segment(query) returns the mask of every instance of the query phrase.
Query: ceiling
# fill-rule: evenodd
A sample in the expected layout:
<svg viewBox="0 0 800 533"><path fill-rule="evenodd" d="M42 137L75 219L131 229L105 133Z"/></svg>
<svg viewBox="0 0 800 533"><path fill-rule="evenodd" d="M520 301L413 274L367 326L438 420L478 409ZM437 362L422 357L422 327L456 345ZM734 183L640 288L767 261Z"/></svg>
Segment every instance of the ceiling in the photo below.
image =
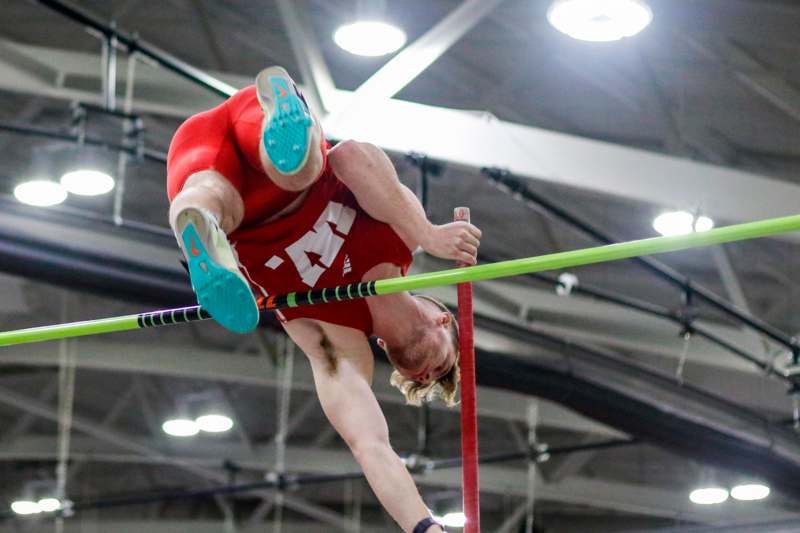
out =
<svg viewBox="0 0 800 533"><path fill-rule="evenodd" d="M737 169L800 185L800 4L776 0L649 0L656 19L641 36L618 43L591 45L570 40L547 25L545 0L505 0L396 96L400 100L457 109L486 111L505 121ZM52 344L0 353L0 470L5 481L0 499L11 500L28 479L53 477L58 433L58 350L75 350L79 355L68 493L77 501L224 484L223 458L242 466L236 481L257 481L274 468L283 340L271 330L241 339L210 325L84 339L67 348ZM536 513L541 532L653 530L686 522L718 524L727 520L786 519L797 501L778 493L764 507L697 510L686 503L686 493L701 477L734 480L737 472L717 471L646 443L618 449L572 455L542 464ZM115 0L75 3L181 59L241 87L263 67L279 62L306 85L275 1ZM97 99L100 93L100 41L78 25L30 0L6 0L0 8L0 66L13 74L0 81L0 122L68 131L72 99ZM524 279L485 285L477 293L481 311L572 338L612 349L636 362L673 374L685 350L678 326L585 298L557 299L550 286ZM789 334L799 333L797 242L767 239L668 255L664 262ZM468 205L484 234L482 254L493 261L596 245L583 235L494 187L478 170L443 161L443 173L430 178L428 211L433 221L449 221L454 205ZM173 500L78 513L66 527L140 530L144 521L152 531L219 530L221 522L237 531L257 530L276 518L274 492L218 498ZM387 60L354 57L334 46L331 34L338 25L383 4L386 16L405 28L411 43L458 6L457 0L400 0L370 3L345 0L300 0L294 3L307 18L337 89L355 90ZM157 231L166 227L164 166L154 161L128 161L121 214L128 224L146 224L153 235L145 237L98 223L70 232L70 247L122 250L128 238L142 248L141 260L179 273L172 241ZM18 274L0 278L2 329L138 312L145 306L58 288ZM788 418L792 407L783 385L703 341L693 339L687 349L685 380L774 419ZM348 529L359 514L365 531L393 530L365 483L357 481L300 489L286 495L283 530ZM348 472L356 467L315 406L306 362L295 354L287 470ZM221 99L164 71L139 63L133 111L144 116L147 147L164 153L187 108L206 108ZM527 186L623 241L651 236L650 221L667 206L534 180ZM237 432L180 444L162 434L159 423L185 396L206 393L235 411ZM481 449L496 452L519 449L526 440L526 396L481 389ZM683 294L634 264L616 262L576 270L581 282L676 309ZM524 504L527 469L522 462L485 467L483 511L486 523L500 529ZM0 131L0 192L8 194L19 180L41 170L37 165L47 154L68 144ZM540 402L539 439L560 446L620 437L618 432L547 402ZM416 451L419 410L403 407L381 377L376 382L398 452ZM781 351L712 309L700 307L705 323L740 347L770 358ZM432 412L429 455L440 457L458 456L458 415L437 406ZM426 500L443 509L458 505L458 471L419 478ZM24 223L32 235L71 229L30 209L2 220L7 224ZM111 217L114 207L111 198L67 202L68 216ZM88 130L92 137L119 140L120 120L93 113ZM419 170L401 154L391 154L403 181L416 188ZM521 350L525 347L484 334L478 336L485 347ZM442 269L448 265L422 259L421 269ZM120 65L120 99L124 90L125 61ZM59 65L53 82L43 65Z"/></svg>

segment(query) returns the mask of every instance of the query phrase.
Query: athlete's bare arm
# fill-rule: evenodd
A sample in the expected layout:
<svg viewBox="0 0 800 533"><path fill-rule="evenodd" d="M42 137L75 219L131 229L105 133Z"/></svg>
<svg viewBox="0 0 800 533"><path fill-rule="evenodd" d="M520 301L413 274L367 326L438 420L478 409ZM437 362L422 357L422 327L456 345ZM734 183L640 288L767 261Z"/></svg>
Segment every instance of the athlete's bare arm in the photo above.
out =
<svg viewBox="0 0 800 533"><path fill-rule="evenodd" d="M366 337L361 331L307 319L295 319L285 325L286 331L310 359L318 396L324 412L333 426L345 441L363 470L370 485L384 507L405 532L411 532L416 524L429 514L407 469L390 445L387 423L371 388L374 360ZM430 527L429 532L440 531L439 527Z"/></svg>
<svg viewBox="0 0 800 533"><path fill-rule="evenodd" d="M477 227L465 222L458 222L437 226L429 222L419 201L413 193L399 181L395 168L384 152L372 144L345 140L330 151L329 160L335 174L354 194L360 206L373 218L390 225L413 251L419 246L429 253L438 257L462 261L468 264L475 264L481 233Z"/></svg>

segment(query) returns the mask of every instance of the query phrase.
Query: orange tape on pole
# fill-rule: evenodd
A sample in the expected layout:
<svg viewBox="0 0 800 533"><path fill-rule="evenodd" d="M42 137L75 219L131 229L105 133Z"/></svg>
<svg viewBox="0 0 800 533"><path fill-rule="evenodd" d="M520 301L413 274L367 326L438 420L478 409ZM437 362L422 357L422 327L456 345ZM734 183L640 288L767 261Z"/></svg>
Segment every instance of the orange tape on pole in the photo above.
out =
<svg viewBox="0 0 800 533"><path fill-rule="evenodd" d="M462 283L457 285L458 297L458 319L460 334L461 411L461 435L463 470L463 505L466 518L464 533L480 533L480 525L477 416L477 408L474 339L472 283ZM469 207L455 208L454 217L456 221L470 221Z"/></svg>

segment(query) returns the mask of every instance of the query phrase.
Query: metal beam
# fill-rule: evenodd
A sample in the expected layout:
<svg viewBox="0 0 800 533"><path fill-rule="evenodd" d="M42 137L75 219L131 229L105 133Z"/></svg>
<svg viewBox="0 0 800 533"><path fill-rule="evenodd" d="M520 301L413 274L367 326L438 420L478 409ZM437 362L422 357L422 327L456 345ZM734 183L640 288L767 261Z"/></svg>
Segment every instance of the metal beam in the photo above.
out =
<svg viewBox="0 0 800 533"><path fill-rule="evenodd" d="M757 513L760 518L779 519L798 515L765 505L757 510L733 505L701 510L689 502L688 497L674 490L636 484L600 480L589 477L578 476L556 483L550 483L540 479L537 485L537 502L559 502L644 515L682 519L708 523L722 519L755 518L751 513ZM245 466L262 465L271 458L274 452L271 446L257 448L256 455L250 457L242 446L223 443L190 443L177 447L174 453L188 462L199 467L211 464L228 455L236 462ZM323 473L345 473L359 470L349 451L298 447L287 448L287 467L292 471L311 471ZM481 490L486 493L524 498L527 490L527 478L524 469L495 465L484 465L481 469ZM89 461L129 464L159 464L160 459L141 455L133 455L104 447L92 439L77 437L73 443L74 457ZM47 460L55 455L50 437L26 437L14 443L0 445L0 461ZM461 489L461 478L459 469L447 469L414 476L419 485L429 487ZM291 499L286 503L319 518L332 519L331 524L344 525L339 520L319 511L322 507L308 508L310 502Z"/></svg>
<svg viewBox="0 0 800 533"><path fill-rule="evenodd" d="M325 125L326 132L335 139L355 138L371 142L387 150L400 153L415 151L425 153L430 157L473 169L485 167L507 168L517 176L562 184L650 203L654 201L671 206L700 206L712 217L734 221L760 219L795 213L800 187L763 176L651 153L492 119L485 115L406 102L392 99L342 118L340 126ZM68 100L79 99L100 104L99 95L69 84L71 72L79 79L99 76L99 59L94 55L12 43L14 47L50 66L58 65L65 73L65 87L55 87L20 75L18 69L0 59L0 88ZM159 69L143 64L137 71L135 111L184 117L217 105L220 101L201 92L188 94L186 84ZM250 78L226 75L221 77L238 88L251 84ZM337 108L353 95L350 91L336 91ZM640 169L647 169L647 179L643 178ZM761 198L759 202L748 201L754 197Z"/></svg>
<svg viewBox="0 0 800 533"><path fill-rule="evenodd" d="M311 22L295 0L277 0L279 11L289 37L292 48L306 86L305 95L310 98L313 108L319 116L323 116L333 109L335 102L335 86L333 80L314 34Z"/></svg>
<svg viewBox="0 0 800 533"><path fill-rule="evenodd" d="M116 447L136 453L156 461L177 466L206 480L221 484L227 483L228 479L224 472L197 465L184 459L181 454L171 455L148 443L144 443L130 435L123 434L81 417L73 416L72 425L75 429ZM0 403L18 408L45 419L57 422L60 416L57 410L47 405L0 386ZM338 514L305 501L298 497L285 500L286 505L303 514L332 525L344 531L352 531L352 527L347 520ZM269 491L259 491L255 493L268 498L272 496ZM220 459L215 461L221 468ZM224 453L217 456L223 457Z"/></svg>
<svg viewBox="0 0 800 533"><path fill-rule="evenodd" d="M203 348L186 349L186 345L172 346L162 343L148 343L145 350L142 343L120 343L87 338L78 340L79 357L78 368L200 379L211 381L233 382L258 386L275 387L281 385L279 380L261 358L239 355ZM609 436L619 436L619 433L548 402L542 407L541 422L544 426ZM525 420L525 413L519 402L508 399L523 397L495 390L481 388L479 392L481 399L478 412L480 416L509 420ZM32 344L15 350L4 350L0 355L0 365L57 366L57 355L45 344ZM390 369L388 365L376 365L373 388L379 401L399 405L405 404L403 397L389 385ZM315 392L312 375L308 365L303 362L297 365L293 382L293 389L309 392ZM431 408L442 411L450 411L447 407L435 402Z"/></svg>
<svg viewBox="0 0 800 533"><path fill-rule="evenodd" d="M188 519L182 520L160 517L156 520L144 519L140 520L108 519L86 521L73 519L65 521L63 533L85 533L89 531L107 531L117 533L185 533L190 531L194 533L220 533L223 529L223 523L218 520L200 519ZM311 520L293 520L285 523L282 527L282 533L331 533L331 527L327 524ZM24 533L54 533L53 525L44 519L33 523L25 523ZM378 523L370 523L369 528L369 533L396 533L398 528ZM262 523L258 529L242 529L242 532L263 533L267 531Z"/></svg>
<svg viewBox="0 0 800 533"><path fill-rule="evenodd" d="M592 461L599 452L589 451L584 452L567 454L551 458L548 462L547 468L543 468L541 472L545 479L551 482L558 482L569 477L577 475L583 467ZM590 444L594 439L594 437L584 437L576 444Z"/></svg>
<svg viewBox="0 0 800 533"><path fill-rule="evenodd" d="M338 107L331 118L331 122L336 124L339 118L349 113L359 110L367 103L378 102L392 98L431 65L478 23L505 0L464 0L460 5L413 43L409 45L389 61L358 88L346 105Z"/></svg>
<svg viewBox="0 0 800 533"><path fill-rule="evenodd" d="M37 416L29 412L25 412L19 418L11 427L0 436L0 442L11 442L24 435L37 420ZM58 388L58 380L52 379L41 391L37 399L39 402L48 403L54 398Z"/></svg>
<svg viewBox="0 0 800 533"><path fill-rule="evenodd" d="M779 75L766 67L743 48L727 39L719 39L714 43L704 42L697 38L686 35L681 35L684 41L705 57L724 64L729 70L733 77L752 92L795 121L800 122L800 91L785 80Z"/></svg>
<svg viewBox="0 0 800 533"><path fill-rule="evenodd" d="M209 479L219 482L225 482L225 476L219 472L196 466L177 457L173 457L159 449L148 444L144 444L134 437L106 428L90 420L77 416L73 416L72 425L74 429L122 449L176 465L205 479ZM59 413L56 409L39 401L20 394L0 386L0 403L16 408L52 422L57 423L59 419Z"/></svg>
<svg viewBox="0 0 800 533"><path fill-rule="evenodd" d="M529 507L528 502L523 502L513 511L495 531L495 533L513 533L520 530L518 527L525 518L528 512Z"/></svg>

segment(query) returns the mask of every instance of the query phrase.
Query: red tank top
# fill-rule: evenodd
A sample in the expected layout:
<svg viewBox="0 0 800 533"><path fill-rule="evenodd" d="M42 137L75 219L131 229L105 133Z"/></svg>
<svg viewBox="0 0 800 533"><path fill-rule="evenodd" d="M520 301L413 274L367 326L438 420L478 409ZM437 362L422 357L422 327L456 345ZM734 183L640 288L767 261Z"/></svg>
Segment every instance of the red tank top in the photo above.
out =
<svg viewBox="0 0 800 533"><path fill-rule="evenodd" d="M359 207L353 194L328 169L311 188L301 206L293 213L272 222L259 224L238 230L234 244L242 269L257 289L264 295L274 295L360 282L369 270L382 263L389 263L399 266L404 276L412 261L412 255L405 244L389 225L373 219ZM372 320L366 300L360 299L283 310L281 319L309 318L357 329L368 335L372 334Z"/></svg>

